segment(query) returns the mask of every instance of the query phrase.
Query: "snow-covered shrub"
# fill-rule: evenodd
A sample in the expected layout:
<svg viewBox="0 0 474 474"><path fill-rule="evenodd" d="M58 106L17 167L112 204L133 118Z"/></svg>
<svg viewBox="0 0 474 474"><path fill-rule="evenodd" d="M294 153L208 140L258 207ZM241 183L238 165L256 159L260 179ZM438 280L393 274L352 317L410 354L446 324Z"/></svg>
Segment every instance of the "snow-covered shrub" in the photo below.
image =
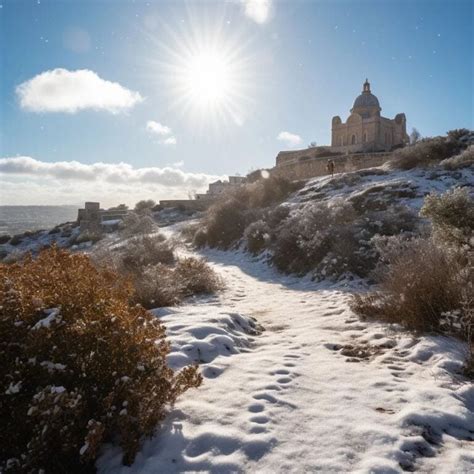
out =
<svg viewBox="0 0 474 474"><path fill-rule="evenodd" d="M420 212L422 216L427 217L431 220L433 229L433 235L436 240L449 244L474 248L474 199L470 196L469 191L465 188L455 188L440 195L433 193L429 195L425 198L424 204Z"/></svg>
<svg viewBox="0 0 474 474"><path fill-rule="evenodd" d="M178 281L176 281L175 275L172 267L162 264L154 265L143 268L139 273L134 274L131 278L134 286L134 291L131 297L131 303L138 304L148 309L167 306L173 306L179 303L181 299L181 289Z"/></svg>
<svg viewBox="0 0 474 474"><path fill-rule="evenodd" d="M150 215L153 209L156 205L156 202L150 199L148 200L142 200L136 203L135 207L134 208L134 212L139 215Z"/></svg>
<svg viewBox="0 0 474 474"><path fill-rule="evenodd" d="M273 256L273 261L278 268L284 271L295 273L305 273L317 266L330 251L334 244L342 238L348 239L345 228L353 223L357 216L351 204L342 200L336 200L330 203L326 202L312 202L294 212L277 227L275 234L275 241L272 246Z"/></svg>
<svg viewBox="0 0 474 474"><path fill-rule="evenodd" d="M207 243L207 231L205 227L201 227L196 230L195 231L192 241L193 245L199 248L205 247Z"/></svg>
<svg viewBox="0 0 474 474"><path fill-rule="evenodd" d="M171 264L175 261L174 252L174 245L170 240L165 238L162 234L156 234L152 236L147 235L133 238L129 240L115 251L118 261L118 270L127 273L138 273L146 266L159 264Z"/></svg>
<svg viewBox="0 0 474 474"><path fill-rule="evenodd" d="M124 236L128 236L143 235L151 233L156 230L156 224L152 217L148 214L140 215L134 212L129 212L123 219L120 224L120 228Z"/></svg>
<svg viewBox="0 0 474 474"><path fill-rule="evenodd" d="M124 451L124 463L131 464L144 436L151 435L177 397L191 387L199 386L201 378L195 367L186 367L177 374L165 364L170 345L165 338L165 331L159 320L139 306L128 304L133 291L131 284L113 272L96 268L85 254L73 254L54 248L43 252L35 259L28 257L21 262L9 265L0 264L0 412L2 423L0 434L0 472L88 472L93 470L94 462L102 445L107 442L118 443Z"/></svg>
<svg viewBox="0 0 474 474"><path fill-rule="evenodd" d="M448 170L457 170L466 167L470 167L474 166L474 145L470 145L467 149L463 151L459 154L450 158L444 159L446 160L441 161L441 166Z"/></svg>
<svg viewBox="0 0 474 474"><path fill-rule="evenodd" d="M242 238L246 225L245 209L242 203L234 197L221 200L209 208L204 219L205 234L206 238L206 242L210 247L228 248Z"/></svg>
<svg viewBox="0 0 474 474"><path fill-rule="evenodd" d="M245 229L244 236L245 241L247 250L253 254L257 254L261 252L269 242L270 236L269 234L270 230L269 226L264 220L259 220L252 223Z"/></svg>
<svg viewBox="0 0 474 474"><path fill-rule="evenodd" d="M70 241L70 245L78 245L82 243L89 242L95 243L99 241L103 238L103 234L101 232L97 231L85 231L71 237Z"/></svg>
<svg viewBox="0 0 474 474"><path fill-rule="evenodd" d="M389 163L392 168L407 170L417 167L423 167L437 164L441 161L452 156L463 148L459 141L439 136L441 137L425 138L413 145L396 150L393 154Z"/></svg>
<svg viewBox="0 0 474 474"><path fill-rule="evenodd" d="M222 282L214 270L202 259L190 257L179 260L173 270L175 280L179 286L180 290L179 295L181 299L190 296L216 293L222 286Z"/></svg>
<svg viewBox="0 0 474 474"><path fill-rule="evenodd" d="M248 198L248 208L258 208L267 207L283 201L292 193L301 188L301 183L295 182L283 177L271 175L268 178L259 180L253 183L245 185L244 190L246 191Z"/></svg>
<svg viewBox="0 0 474 474"><path fill-rule="evenodd" d="M397 323L416 331L429 331L442 329L444 317L447 312L458 314L459 322L473 306L472 296L469 303L469 297L474 291L474 278L473 261L463 253L437 245L430 239L417 238L406 242L392 242L393 245L383 257L388 266L380 274L380 291L354 297L352 307L356 313L364 317L380 319L392 323Z"/></svg>
<svg viewBox="0 0 474 474"><path fill-rule="evenodd" d="M245 184L222 194L217 202L208 209L204 218L201 230L196 233L195 244L199 246L207 245L226 249L237 243L243 236L245 228L250 224L260 219L265 208L276 205L287 198L293 192L301 187L301 183L296 183L284 178L272 175L267 178L263 178L255 182Z"/></svg>
<svg viewBox="0 0 474 474"><path fill-rule="evenodd" d="M148 309L165 306L172 306L178 304L185 298L190 296L216 293L222 286L221 281L212 268L203 260L192 258L186 258L182 260L178 260L175 266L160 264L145 267L140 272L133 275L132 279L135 290L132 296L132 302L140 304Z"/></svg>

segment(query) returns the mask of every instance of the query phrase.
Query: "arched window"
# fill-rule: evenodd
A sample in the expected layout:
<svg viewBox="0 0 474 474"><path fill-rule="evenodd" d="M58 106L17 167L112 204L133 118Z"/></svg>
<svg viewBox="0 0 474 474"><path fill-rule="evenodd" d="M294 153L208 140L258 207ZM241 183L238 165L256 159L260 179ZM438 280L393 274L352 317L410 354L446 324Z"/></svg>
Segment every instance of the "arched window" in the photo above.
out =
<svg viewBox="0 0 474 474"><path fill-rule="evenodd" d="M356 144L356 135L352 135L351 142L352 145Z"/></svg>
<svg viewBox="0 0 474 474"><path fill-rule="evenodd" d="M363 143L366 143L367 141L367 133L364 133L363 136Z"/></svg>

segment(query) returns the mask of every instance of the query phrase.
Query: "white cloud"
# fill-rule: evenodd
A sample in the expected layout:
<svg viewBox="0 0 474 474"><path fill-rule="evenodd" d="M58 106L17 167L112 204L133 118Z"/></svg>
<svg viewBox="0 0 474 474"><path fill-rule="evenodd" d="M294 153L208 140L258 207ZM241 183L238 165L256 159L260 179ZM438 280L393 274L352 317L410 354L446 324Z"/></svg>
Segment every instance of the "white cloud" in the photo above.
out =
<svg viewBox="0 0 474 474"><path fill-rule="evenodd" d="M272 3L271 0L242 0L244 4L245 14L257 23L262 24L268 20Z"/></svg>
<svg viewBox="0 0 474 474"><path fill-rule="evenodd" d="M165 145L176 145L177 141L176 137L172 136L171 136L167 138L162 142Z"/></svg>
<svg viewBox="0 0 474 474"><path fill-rule="evenodd" d="M289 147L295 147L300 144L301 144L302 140L302 139L299 135L291 133L287 131L283 131L278 134L277 139L284 142Z"/></svg>
<svg viewBox="0 0 474 474"><path fill-rule="evenodd" d="M146 127L149 132L162 136L171 134L172 131L171 128L158 122L151 120L147 122Z"/></svg>
<svg viewBox="0 0 474 474"><path fill-rule="evenodd" d="M165 145L170 146L177 145L177 140L175 136L171 135L172 129L167 126L155 121L147 121L146 127L149 132L162 137L167 137L162 139L159 143Z"/></svg>
<svg viewBox="0 0 474 474"><path fill-rule="evenodd" d="M46 71L17 86L16 91L22 108L35 112L58 112L75 113L83 109L104 110L115 114L131 108L143 100L142 96L137 92L129 90L117 83L102 79L95 72L88 70L81 70L71 71L64 69L58 68L53 70Z"/></svg>
<svg viewBox="0 0 474 474"><path fill-rule="evenodd" d="M75 204L88 200L97 200L107 207L122 202L132 205L140 199L149 198L156 200L164 199L187 198L189 191L205 192L208 184L224 177L199 173L191 173L178 169L179 162L174 166L136 168L126 163L100 163L86 164L75 161L63 162L45 162L26 156L22 157L0 158L0 171L2 179L2 189L1 198L2 204Z"/></svg>

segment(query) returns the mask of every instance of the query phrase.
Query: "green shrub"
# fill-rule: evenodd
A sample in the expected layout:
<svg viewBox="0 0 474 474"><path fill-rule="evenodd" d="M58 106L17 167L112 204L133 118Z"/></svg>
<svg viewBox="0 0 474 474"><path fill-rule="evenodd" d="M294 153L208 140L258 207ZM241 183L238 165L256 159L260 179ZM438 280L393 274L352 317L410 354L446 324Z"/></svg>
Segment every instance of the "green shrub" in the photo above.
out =
<svg viewBox="0 0 474 474"><path fill-rule="evenodd" d="M122 446L126 465L132 462L144 436L151 435L177 397L191 387L198 387L202 380L195 367L188 367L176 374L165 364L169 348L164 328L158 320L140 306L130 306L129 301L133 291L131 285L114 272L96 269L85 254L72 254L54 248L43 252L35 259L28 257L22 262L9 265L0 264L0 385L0 415L3 423L0 432L0 470L19 472L44 472L64 473L93 471L95 459L104 443L113 442Z"/></svg>

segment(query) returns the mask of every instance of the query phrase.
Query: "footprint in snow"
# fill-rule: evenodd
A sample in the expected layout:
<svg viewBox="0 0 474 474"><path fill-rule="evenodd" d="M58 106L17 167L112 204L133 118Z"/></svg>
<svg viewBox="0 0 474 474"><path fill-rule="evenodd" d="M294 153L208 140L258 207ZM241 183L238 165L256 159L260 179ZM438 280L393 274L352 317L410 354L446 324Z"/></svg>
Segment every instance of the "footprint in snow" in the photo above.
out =
<svg viewBox="0 0 474 474"><path fill-rule="evenodd" d="M265 408L263 404L259 403L253 403L248 407L248 411L252 412L253 413L258 413L264 411Z"/></svg>
<svg viewBox="0 0 474 474"><path fill-rule="evenodd" d="M269 422L270 421L269 417L268 417L264 415L258 415L260 416L255 416L251 418L250 419L251 422L259 424L265 424Z"/></svg>

